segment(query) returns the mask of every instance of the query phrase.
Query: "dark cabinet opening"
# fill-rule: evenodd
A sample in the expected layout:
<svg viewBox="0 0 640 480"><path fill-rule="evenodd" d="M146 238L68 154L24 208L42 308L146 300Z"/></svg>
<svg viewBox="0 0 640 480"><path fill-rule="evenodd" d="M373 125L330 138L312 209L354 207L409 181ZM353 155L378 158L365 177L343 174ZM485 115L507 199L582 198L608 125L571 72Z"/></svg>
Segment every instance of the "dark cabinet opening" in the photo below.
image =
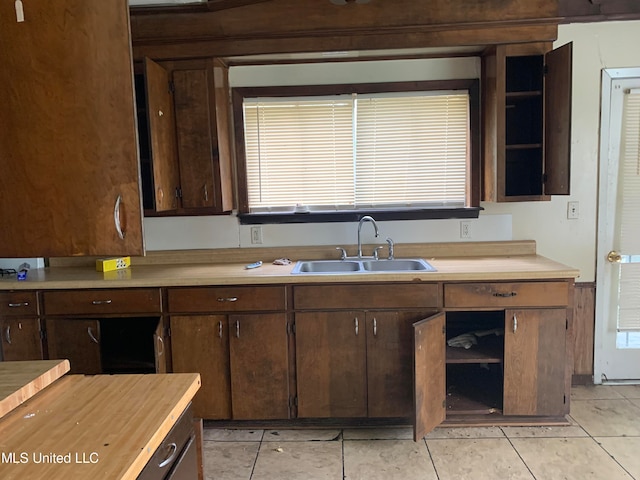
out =
<svg viewBox="0 0 640 480"><path fill-rule="evenodd" d="M155 347L154 335L158 325L158 317L137 317L133 318L112 318L100 320L100 335L102 368L104 374L143 374L156 372Z"/></svg>
<svg viewBox="0 0 640 480"><path fill-rule="evenodd" d="M446 401L448 414L489 414L502 412L504 348L504 311L488 311L486 312L448 312L446 326L446 388L447 394Z"/></svg>

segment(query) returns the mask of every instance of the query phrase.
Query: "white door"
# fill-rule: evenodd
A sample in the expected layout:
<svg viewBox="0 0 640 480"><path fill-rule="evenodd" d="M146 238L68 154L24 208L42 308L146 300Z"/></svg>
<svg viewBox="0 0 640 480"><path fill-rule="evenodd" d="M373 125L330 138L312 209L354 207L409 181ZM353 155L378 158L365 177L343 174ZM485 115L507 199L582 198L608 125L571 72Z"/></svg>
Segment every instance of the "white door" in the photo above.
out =
<svg viewBox="0 0 640 480"><path fill-rule="evenodd" d="M594 382L640 382L640 68L608 69L603 71L602 88L599 207L598 224L596 318L594 362Z"/></svg>

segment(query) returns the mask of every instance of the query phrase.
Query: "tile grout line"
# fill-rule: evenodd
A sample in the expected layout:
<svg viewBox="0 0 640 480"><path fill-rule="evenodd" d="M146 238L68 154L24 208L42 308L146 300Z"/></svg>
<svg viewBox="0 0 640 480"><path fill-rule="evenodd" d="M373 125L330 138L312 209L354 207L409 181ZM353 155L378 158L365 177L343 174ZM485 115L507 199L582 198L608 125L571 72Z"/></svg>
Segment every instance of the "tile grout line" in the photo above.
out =
<svg viewBox="0 0 640 480"><path fill-rule="evenodd" d="M507 440L525 467L530 473L533 479L537 480L537 478L518 450L512 442L511 439L506 433L503 428L504 427L499 427L504 436Z"/></svg>
<svg viewBox="0 0 640 480"><path fill-rule="evenodd" d="M433 467L435 475L437 480L440 480L440 476L439 474L432 455L430 450L428 444L426 437L423 437L422 439L428 452L429 458Z"/></svg>
<svg viewBox="0 0 640 480"><path fill-rule="evenodd" d="M251 480L253 477L257 463L257 460L261 450L263 444L265 432L263 428L262 433L262 434L256 454L254 460L249 478L249 480Z"/></svg>

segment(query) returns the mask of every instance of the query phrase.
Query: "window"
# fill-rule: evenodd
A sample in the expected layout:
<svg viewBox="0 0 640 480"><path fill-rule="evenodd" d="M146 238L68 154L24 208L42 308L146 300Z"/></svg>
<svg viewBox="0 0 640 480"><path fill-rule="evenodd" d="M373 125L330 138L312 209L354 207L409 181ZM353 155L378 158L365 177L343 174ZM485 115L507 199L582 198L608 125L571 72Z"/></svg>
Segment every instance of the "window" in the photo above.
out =
<svg viewBox="0 0 640 480"><path fill-rule="evenodd" d="M234 94L235 113L241 115L243 128L238 132L240 213L292 213L302 208L311 212L345 212L456 209L478 206L478 201L473 192L479 191L479 185L474 186L477 158L477 81L448 81L405 84L314 87L292 87L275 91L271 89L239 89Z"/></svg>

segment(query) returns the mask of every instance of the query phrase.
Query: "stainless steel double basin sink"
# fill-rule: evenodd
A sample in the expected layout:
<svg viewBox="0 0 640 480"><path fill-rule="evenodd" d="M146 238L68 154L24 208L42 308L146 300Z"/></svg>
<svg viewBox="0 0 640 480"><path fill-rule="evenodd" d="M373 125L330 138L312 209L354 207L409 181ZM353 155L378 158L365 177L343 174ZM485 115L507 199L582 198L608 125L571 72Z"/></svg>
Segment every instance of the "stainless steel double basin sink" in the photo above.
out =
<svg viewBox="0 0 640 480"><path fill-rule="evenodd" d="M373 273L432 272L437 271L433 266L423 259L347 259L345 260L316 260L298 261L291 273L294 274L350 274Z"/></svg>

